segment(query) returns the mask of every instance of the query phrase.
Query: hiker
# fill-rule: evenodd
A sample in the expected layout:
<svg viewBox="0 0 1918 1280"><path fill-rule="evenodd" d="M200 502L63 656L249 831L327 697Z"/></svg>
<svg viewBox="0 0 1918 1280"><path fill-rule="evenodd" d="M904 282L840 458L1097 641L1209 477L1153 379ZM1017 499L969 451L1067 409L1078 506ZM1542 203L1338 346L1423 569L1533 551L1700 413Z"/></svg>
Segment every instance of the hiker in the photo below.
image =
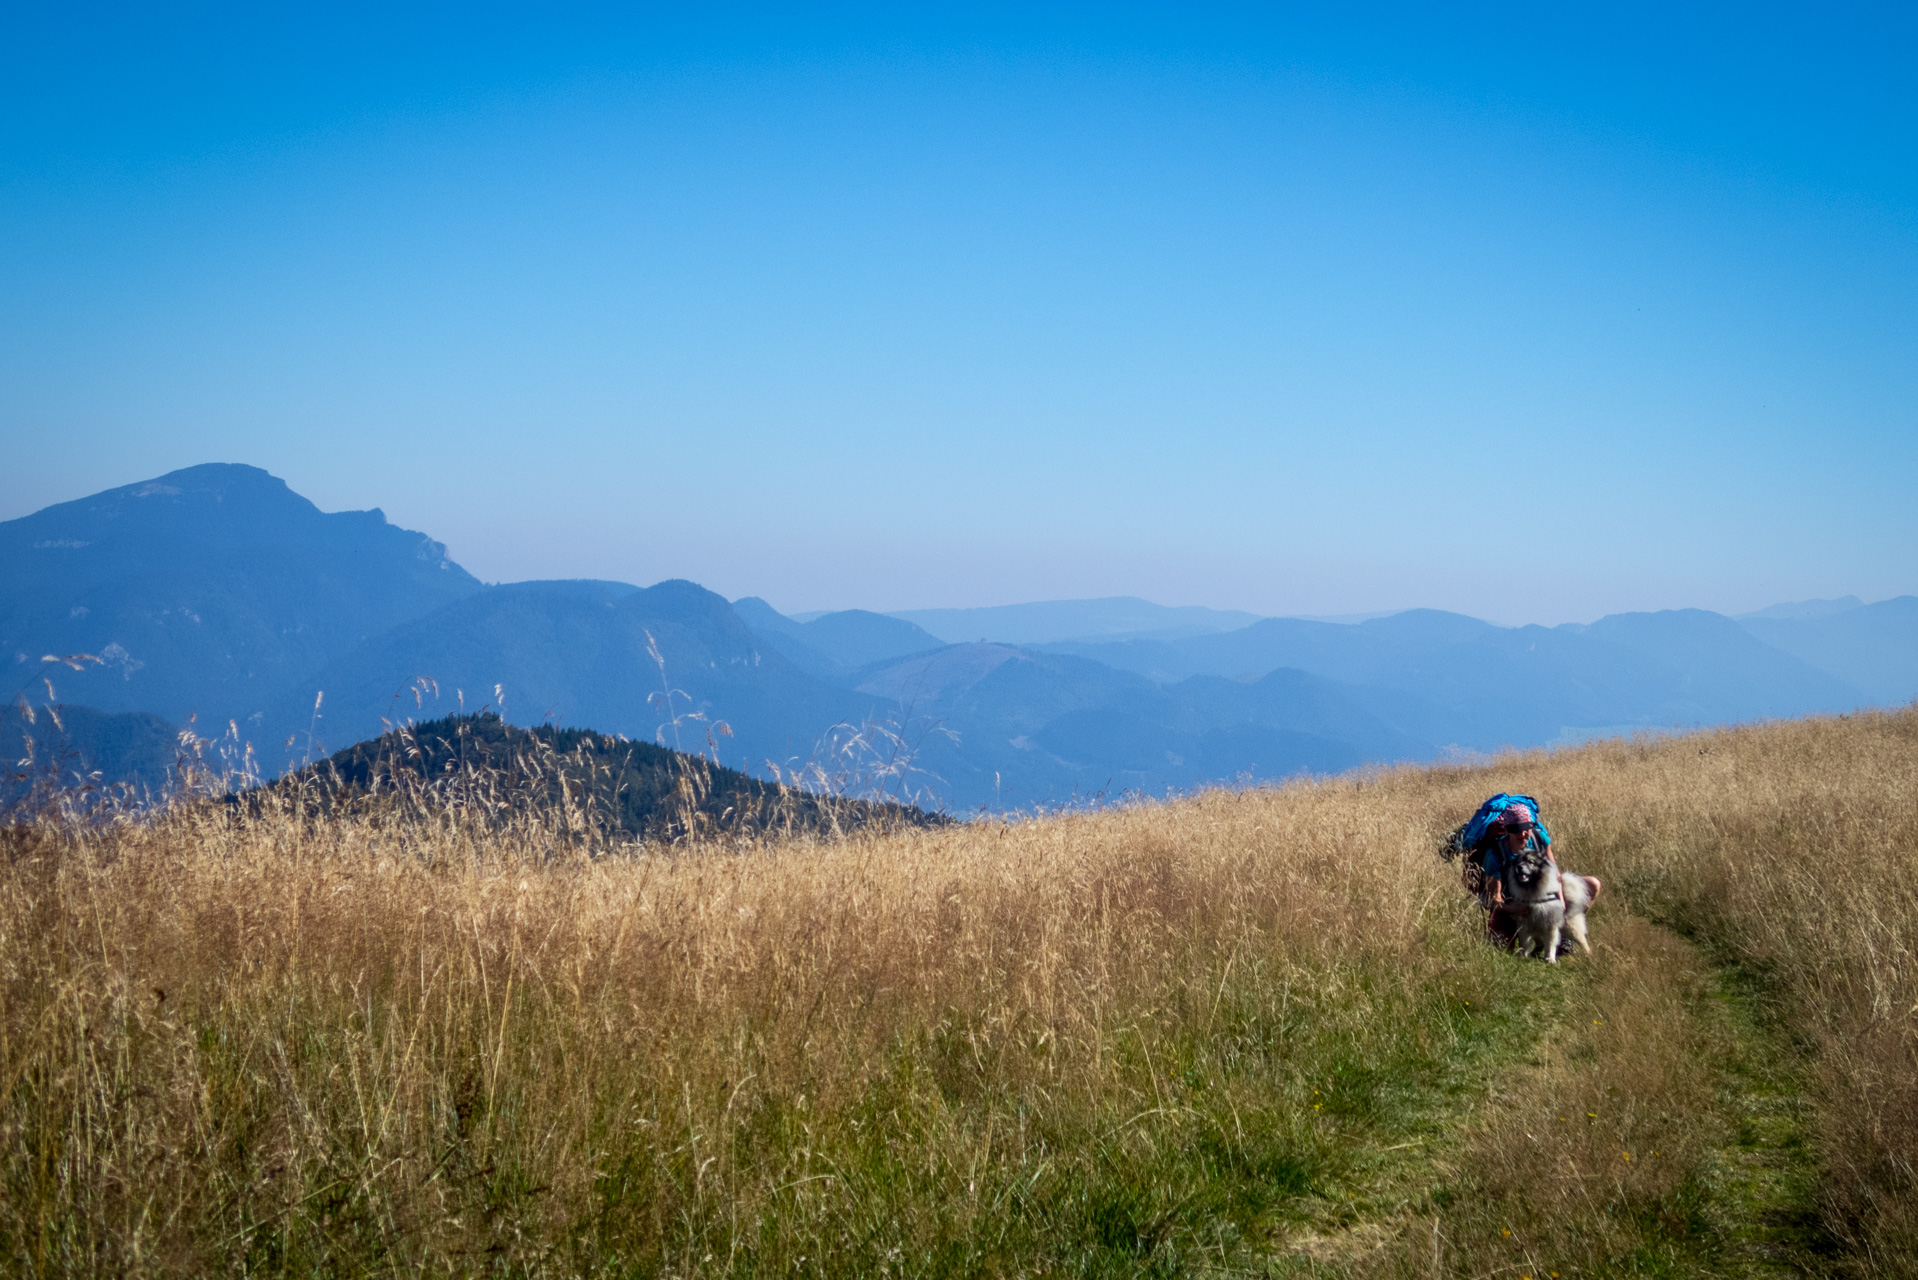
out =
<svg viewBox="0 0 1918 1280"><path fill-rule="evenodd" d="M1486 924L1488 939L1503 947L1511 947L1518 921L1504 910L1503 877L1508 860L1529 848L1542 849L1550 860L1551 835L1539 816L1539 802L1531 796L1500 793L1486 800L1466 823L1452 833L1443 852L1447 858L1462 856L1461 875L1465 889L1476 896L1487 913Z"/></svg>

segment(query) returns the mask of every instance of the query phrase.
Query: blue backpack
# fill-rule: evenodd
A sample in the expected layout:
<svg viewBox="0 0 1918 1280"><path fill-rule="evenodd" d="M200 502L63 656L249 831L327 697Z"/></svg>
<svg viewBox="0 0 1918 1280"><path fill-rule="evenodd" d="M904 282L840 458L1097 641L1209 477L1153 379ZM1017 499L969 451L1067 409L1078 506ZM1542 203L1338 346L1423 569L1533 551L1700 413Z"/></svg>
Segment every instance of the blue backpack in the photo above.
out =
<svg viewBox="0 0 1918 1280"><path fill-rule="evenodd" d="M1447 844L1447 858L1475 851L1485 840L1490 829L1511 805L1525 805L1534 816L1536 834L1539 844L1549 851L1551 836L1543 821L1540 805L1536 799L1528 795L1499 793L1484 801L1469 821L1453 833Z"/></svg>

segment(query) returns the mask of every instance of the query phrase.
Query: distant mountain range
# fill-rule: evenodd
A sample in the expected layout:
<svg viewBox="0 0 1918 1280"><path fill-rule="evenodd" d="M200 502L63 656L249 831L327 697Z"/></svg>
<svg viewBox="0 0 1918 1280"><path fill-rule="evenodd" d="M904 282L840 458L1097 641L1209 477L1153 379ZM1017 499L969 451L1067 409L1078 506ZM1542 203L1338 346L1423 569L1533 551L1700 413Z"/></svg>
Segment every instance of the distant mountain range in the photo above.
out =
<svg viewBox="0 0 1918 1280"><path fill-rule="evenodd" d="M1259 615L1192 606L1166 607L1135 597L1112 597L1081 600L1038 602L1003 606L894 612L888 616L909 622L947 643L982 641L1016 644L1038 644L1078 640L1173 639L1239 629L1259 620Z"/></svg>
<svg viewBox="0 0 1918 1280"><path fill-rule="evenodd" d="M1873 705L1896 705L1918 696L1918 597L1905 596L1806 617L1753 617L1742 624L1756 638L1847 682Z"/></svg>
<svg viewBox="0 0 1918 1280"><path fill-rule="evenodd" d="M1449 612L1415 610L1351 626L1271 618L1233 632L1166 642L1049 646L1165 682L1201 675L1248 679L1284 667L1343 683L1377 715L1426 743L1489 750L1502 746L1546 743L1588 727L1697 725L1848 709L1872 701L1850 682L1755 637L1742 625L1715 613L1692 610L1616 615L1585 626L1503 628Z"/></svg>
<svg viewBox="0 0 1918 1280"><path fill-rule="evenodd" d="M853 781L897 767L909 746L921 781L952 809L1042 805L1125 790L1151 791L1589 737L1903 703L1918 696L1918 598L1798 602L1734 619L1698 610L1616 615L1588 625L1504 628L1460 615L1420 609L1354 623L1269 618L1120 598L888 615L860 610L787 618L756 597L731 602L689 581L636 585L583 579L485 586L451 561L431 537L389 526L378 511L324 514L263 470L209 464L0 523L0 643L24 692L49 677L97 768L149 778L173 725L213 737L233 726L272 772L374 736L389 724L491 708L518 725L562 724L705 752L760 776L812 762ZM95 654L77 673L42 656Z"/></svg>

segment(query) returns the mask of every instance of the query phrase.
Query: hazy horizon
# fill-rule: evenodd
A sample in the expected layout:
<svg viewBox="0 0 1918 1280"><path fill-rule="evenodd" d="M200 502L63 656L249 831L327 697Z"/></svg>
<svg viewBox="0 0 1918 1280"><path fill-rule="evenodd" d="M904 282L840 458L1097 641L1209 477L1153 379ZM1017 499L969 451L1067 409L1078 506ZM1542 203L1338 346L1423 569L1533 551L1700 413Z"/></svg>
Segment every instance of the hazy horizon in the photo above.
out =
<svg viewBox="0 0 1918 1280"><path fill-rule="evenodd" d="M382 508L394 523L428 532L481 579L682 577L791 612L856 607L886 612L1123 595L1273 616L1337 616L1429 606L1512 624L1691 606L1734 614L1803 599L1918 593L1918 96L1909 13L1343 8L1260 17L1139 11L993 11L946 19L872 12L501 13L340 9L314 14L23 11L0 52L0 365L0 520L207 460L262 465L326 510Z"/></svg>
<svg viewBox="0 0 1918 1280"><path fill-rule="evenodd" d="M859 601L822 608L801 604L789 608L778 599L757 591L732 593L705 581L699 584L732 600L756 595L784 615L801 621L839 611L856 609L888 615L901 615L921 612L984 610L1048 604L1085 603L1116 599L1138 599L1167 609L1196 608L1227 612L1258 613L1204 600L1154 599L1127 592L1113 594L989 600L963 604L936 603L888 606ZM1443 609L1507 627L1531 625L1550 626L1591 623L1608 614L1658 611L1654 609L1615 609L1589 616L1546 618L1512 611L1526 601L1488 590L1485 602L1502 608L1451 607L1418 603L1338 614L1287 612L1256 614L1262 618L1274 617L1337 623L1353 623L1419 609ZM559 571L523 578L496 578L477 571L449 544L447 556L490 586L540 580L591 579L628 582L640 587L675 578L693 579L685 573L668 573L644 580ZM1856 592L1837 591L1826 595L1767 600L1745 608L1712 610L1734 617L1786 605L1827 603L1855 596L1865 606L1910 593L1894 593L1880 597L1868 597ZM381 510L391 524L410 528L377 502L370 507L344 510ZM1709 608L1695 602L1656 606L1660 609ZM37 507L33 511L94 495L79 494ZM31 511L0 516L1 523L35 513ZM437 530L416 527L414 531L439 539ZM151 475L125 482L129 485L159 478ZM301 497L312 498L289 481L288 487Z"/></svg>

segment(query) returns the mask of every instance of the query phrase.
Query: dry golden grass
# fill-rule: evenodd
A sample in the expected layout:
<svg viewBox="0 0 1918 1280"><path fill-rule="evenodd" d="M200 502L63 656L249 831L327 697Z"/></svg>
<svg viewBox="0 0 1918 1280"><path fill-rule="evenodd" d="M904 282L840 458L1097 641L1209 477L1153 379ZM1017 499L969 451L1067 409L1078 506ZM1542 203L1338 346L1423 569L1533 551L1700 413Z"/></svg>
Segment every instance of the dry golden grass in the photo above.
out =
<svg viewBox="0 0 1918 1280"><path fill-rule="evenodd" d="M1901 712L1732 730L1648 748L1611 748L1592 757L1584 772L1591 779L1567 805L1597 866L1610 868L1625 895L1738 964L1761 983L1771 1016L1806 1048L1810 1058L1824 1221L1870 1274L1918 1276L1918 911L1918 708ZM1635 814L1624 814L1617 803L1632 789L1648 794Z"/></svg>
<svg viewBox="0 0 1918 1280"><path fill-rule="evenodd" d="M1506 1074L1501 1095L1480 1108L1425 1224L1400 1220L1401 1246L1382 1261L1399 1274L1800 1274L1798 1267L1880 1276L1918 1276L1918 965L1918 708L1898 712L1740 728L1665 741L1603 744L1577 752L1503 762L1484 776L1545 797L1564 862L1606 878L1600 955L1565 1003L1566 1018L1530 1070ZM1778 1167L1795 1153L1764 1150L1753 1126L1798 1137L1789 1111L1801 1087L1809 1117L1801 1168ZM1797 1182L1816 1221L1791 1222Z"/></svg>
<svg viewBox="0 0 1918 1280"><path fill-rule="evenodd" d="M1824 1204L1859 1266L1909 1275L1918 1097L1912 1086L1918 715L1908 712L1505 759L1483 769L1407 770L1074 817L741 850L587 858L537 832L177 810L151 821L96 828L49 823L8 834L0 881L0 1264L17 1273L769 1274L1175 1273L1244 1268L1469 1273L1562 1258L1589 1273L1715 1247L1702 1187L1724 1129L1712 1109L1725 1030L1707 1016L1707 969L1687 944L1619 910L1627 902L1759 972L1814 1063ZM1440 835L1497 788L1539 793L1569 866L1607 876L1595 963L1543 967L1490 951L1436 846ZM1595 1115L1537 1135L1566 1096Z"/></svg>
<svg viewBox="0 0 1918 1280"><path fill-rule="evenodd" d="M1731 1136L1717 1109L1722 1061L1738 1047L1723 1020L1701 1015L1710 996L1710 977L1683 941L1633 916L1608 913L1605 943L1577 985L1562 991L1564 1018L1527 1064L1510 1066L1491 1081L1455 1147L1439 1156L1440 1180L1427 1200L1399 1214L1392 1243L1359 1260L1362 1271L1414 1276L1498 1273L1507 1270L1536 1277L1606 1274L1739 1275L1733 1215L1753 1207L1709 1188L1716 1152Z"/></svg>

